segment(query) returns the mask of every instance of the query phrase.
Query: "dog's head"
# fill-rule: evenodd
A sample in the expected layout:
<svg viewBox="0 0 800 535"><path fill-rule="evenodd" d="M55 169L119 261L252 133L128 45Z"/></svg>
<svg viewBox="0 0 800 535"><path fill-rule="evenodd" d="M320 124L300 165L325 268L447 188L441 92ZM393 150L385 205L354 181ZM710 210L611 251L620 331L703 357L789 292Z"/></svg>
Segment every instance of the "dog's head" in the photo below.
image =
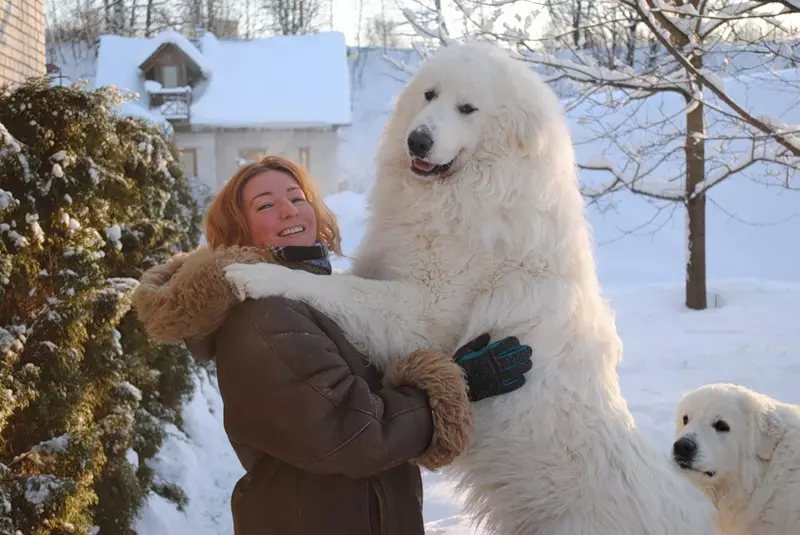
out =
<svg viewBox="0 0 800 535"><path fill-rule="evenodd" d="M737 385L725 384L714 384L701 387L685 395L679 404L676 414L676 431L672 454L673 461L701 487L711 488L726 485L750 485L757 474L762 463L770 460L783 432L784 426L773 402L768 398Z"/></svg>
<svg viewBox="0 0 800 535"><path fill-rule="evenodd" d="M423 63L415 75L398 97L383 151L389 151L396 164L402 163L411 175L427 182L456 176L472 161L488 162L513 155L524 156L541 151L548 142L551 150L559 135L569 144L568 134L556 130L562 125L560 106L554 93L524 62L511 58L505 51L485 43L469 43L444 47Z"/></svg>

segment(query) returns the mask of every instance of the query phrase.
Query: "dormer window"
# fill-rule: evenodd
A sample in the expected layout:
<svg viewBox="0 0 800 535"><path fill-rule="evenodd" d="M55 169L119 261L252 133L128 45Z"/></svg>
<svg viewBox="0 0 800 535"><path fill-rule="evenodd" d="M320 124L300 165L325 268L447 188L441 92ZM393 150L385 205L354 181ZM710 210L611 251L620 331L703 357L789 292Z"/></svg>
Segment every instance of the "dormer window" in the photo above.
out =
<svg viewBox="0 0 800 535"><path fill-rule="evenodd" d="M174 88L179 86L179 67L175 65L162 65L160 70L161 80L158 80L164 88Z"/></svg>

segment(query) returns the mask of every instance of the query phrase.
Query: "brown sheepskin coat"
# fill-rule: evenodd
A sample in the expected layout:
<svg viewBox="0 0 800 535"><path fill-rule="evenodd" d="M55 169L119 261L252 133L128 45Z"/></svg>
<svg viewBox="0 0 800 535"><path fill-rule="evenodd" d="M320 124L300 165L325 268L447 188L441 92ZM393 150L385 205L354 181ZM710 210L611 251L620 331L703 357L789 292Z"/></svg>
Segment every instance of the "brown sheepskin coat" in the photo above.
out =
<svg viewBox="0 0 800 535"><path fill-rule="evenodd" d="M421 477L418 465L434 470L451 462L466 446L473 419L461 370L449 356L433 350L418 351L394 363L383 378L346 339L339 327L326 316L303 303L278 297L240 302L224 277L223 267L232 262L275 262L266 250L239 247L213 251L204 247L146 271L134 296L134 305L150 337L162 342L184 341L197 359L216 359L226 432L246 472L233 490L232 505L235 535L423 535Z"/></svg>

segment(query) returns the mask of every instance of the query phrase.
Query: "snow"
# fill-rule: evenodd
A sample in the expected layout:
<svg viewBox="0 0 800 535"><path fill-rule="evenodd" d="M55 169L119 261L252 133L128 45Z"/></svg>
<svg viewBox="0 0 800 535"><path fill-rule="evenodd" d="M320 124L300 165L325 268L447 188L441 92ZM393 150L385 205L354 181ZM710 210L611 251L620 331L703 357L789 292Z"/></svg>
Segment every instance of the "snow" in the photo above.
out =
<svg viewBox="0 0 800 535"><path fill-rule="evenodd" d="M0 355L3 355L15 345L15 337L6 329L0 326Z"/></svg>
<svg viewBox="0 0 800 535"><path fill-rule="evenodd" d="M297 36L279 36L248 41L219 41L207 33L203 41L203 53L214 66L214 77L191 108L192 123L197 125L237 127L296 125L316 126L349 124L351 120L349 74L344 36L336 31L313 35Z"/></svg>
<svg viewBox="0 0 800 535"><path fill-rule="evenodd" d="M196 46L182 37L178 40L174 31L166 31L151 39L101 35L94 87L112 85L137 96L120 107L121 114L163 123L166 118L160 111L148 108L148 92L168 93L185 92L185 88L161 88L160 84L146 82L137 67L164 42L181 41L180 48L202 66L206 75L193 90L193 100L188 113L192 123L200 127L252 128L257 127L324 127L349 124L351 120L349 74L344 36L339 31L300 36L281 36L245 41L218 40L208 31Z"/></svg>
<svg viewBox="0 0 800 535"><path fill-rule="evenodd" d="M112 243L116 249L121 250L122 246L121 239L121 229L118 224L115 224L105 229L104 232L108 241Z"/></svg>
<svg viewBox="0 0 800 535"><path fill-rule="evenodd" d="M229 504L230 494L235 483L244 473L227 440L222 420L223 410L216 382L204 372L194 377L195 391L192 398L184 407L184 433L171 425L167 427L167 439L155 458L146 462L154 470L160 481L177 483L185 490L189 500L185 513L177 510L174 504L155 494L150 495L134 528L141 535L232 535L232 521Z"/></svg>
<svg viewBox="0 0 800 535"><path fill-rule="evenodd" d="M142 401L142 393L140 389L127 381L123 381L119 386L119 389L123 392L129 397L137 401ZM115 330L116 335L115 340L119 338L119 332Z"/></svg>
<svg viewBox="0 0 800 535"><path fill-rule="evenodd" d="M11 193L5 190L0 189L0 210L18 204L18 202Z"/></svg>
<svg viewBox="0 0 800 535"><path fill-rule="evenodd" d="M40 443L35 446L31 451L38 453L51 454L63 451L68 447L70 440L70 434L64 434Z"/></svg>
<svg viewBox="0 0 800 535"><path fill-rule="evenodd" d="M27 501L38 508L41 508L52 492L56 491L62 485L54 476L49 474L45 474L31 477L27 479L25 497Z"/></svg>
<svg viewBox="0 0 800 535"><path fill-rule="evenodd" d="M162 86L159 82L152 80L145 80L144 85L145 91L149 93L157 93L162 90Z"/></svg>

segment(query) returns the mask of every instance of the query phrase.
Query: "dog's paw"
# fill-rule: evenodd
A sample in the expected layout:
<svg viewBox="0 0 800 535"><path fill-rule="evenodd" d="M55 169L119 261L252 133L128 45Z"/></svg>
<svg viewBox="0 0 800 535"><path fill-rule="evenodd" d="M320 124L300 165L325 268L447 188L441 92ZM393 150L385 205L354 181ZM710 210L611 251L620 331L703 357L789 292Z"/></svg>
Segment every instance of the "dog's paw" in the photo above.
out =
<svg viewBox="0 0 800 535"><path fill-rule="evenodd" d="M288 283L287 276L292 271L285 267L262 263L250 264L232 263L224 268L225 277L233 286L240 301L249 297L255 299L275 295L282 295Z"/></svg>

